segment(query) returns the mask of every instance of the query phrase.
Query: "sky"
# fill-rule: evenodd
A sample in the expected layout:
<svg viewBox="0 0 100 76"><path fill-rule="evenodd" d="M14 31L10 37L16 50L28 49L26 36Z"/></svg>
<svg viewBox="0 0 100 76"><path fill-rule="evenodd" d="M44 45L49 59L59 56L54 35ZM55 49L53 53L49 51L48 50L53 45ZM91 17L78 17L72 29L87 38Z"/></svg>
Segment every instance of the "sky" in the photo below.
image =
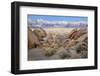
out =
<svg viewBox="0 0 100 76"><path fill-rule="evenodd" d="M87 23L88 21L88 17L84 17L76 16L59 16L45 15L34 15L30 14L26 17L28 17L28 20L34 21L33 20L41 19L49 21L60 21L73 22L83 22Z"/></svg>

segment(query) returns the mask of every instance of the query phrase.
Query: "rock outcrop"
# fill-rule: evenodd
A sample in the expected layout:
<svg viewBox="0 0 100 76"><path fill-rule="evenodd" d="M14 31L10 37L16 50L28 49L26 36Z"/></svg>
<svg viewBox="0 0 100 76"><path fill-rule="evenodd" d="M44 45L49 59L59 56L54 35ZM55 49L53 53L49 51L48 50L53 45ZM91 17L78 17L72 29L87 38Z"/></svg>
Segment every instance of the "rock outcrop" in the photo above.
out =
<svg viewBox="0 0 100 76"><path fill-rule="evenodd" d="M41 42L39 41L44 40L42 39L46 36L46 32L41 28L37 28L32 31L29 27L28 29L28 46L29 50L31 48L37 47L35 46L40 46L41 44Z"/></svg>
<svg viewBox="0 0 100 76"><path fill-rule="evenodd" d="M45 60L60 59L74 59L87 58L88 56L88 35L87 28L83 28L73 29L70 33L66 33L59 35L61 34L49 33L47 35L46 31L41 28L34 28L33 32L29 27L28 30L28 48L33 48L28 50L30 50L29 53L29 60Z"/></svg>
<svg viewBox="0 0 100 76"><path fill-rule="evenodd" d="M87 28L82 28L78 29L74 29L69 33L69 37L67 38L77 40L81 35L82 37L82 35L87 33Z"/></svg>

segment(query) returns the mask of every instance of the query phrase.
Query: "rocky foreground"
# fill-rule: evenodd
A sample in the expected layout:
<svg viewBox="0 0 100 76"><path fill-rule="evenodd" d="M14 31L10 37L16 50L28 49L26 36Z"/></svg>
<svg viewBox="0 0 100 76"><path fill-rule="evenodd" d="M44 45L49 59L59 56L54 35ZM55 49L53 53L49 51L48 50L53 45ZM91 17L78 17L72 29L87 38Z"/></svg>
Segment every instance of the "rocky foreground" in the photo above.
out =
<svg viewBox="0 0 100 76"><path fill-rule="evenodd" d="M73 29L70 33L62 34L64 33L60 34L50 33L46 33L46 31L44 29L40 28L34 30L32 31L29 27L28 30L28 59L29 61L34 60L47 60L62 59L78 59L87 58L88 56L88 35L87 28L85 28Z"/></svg>

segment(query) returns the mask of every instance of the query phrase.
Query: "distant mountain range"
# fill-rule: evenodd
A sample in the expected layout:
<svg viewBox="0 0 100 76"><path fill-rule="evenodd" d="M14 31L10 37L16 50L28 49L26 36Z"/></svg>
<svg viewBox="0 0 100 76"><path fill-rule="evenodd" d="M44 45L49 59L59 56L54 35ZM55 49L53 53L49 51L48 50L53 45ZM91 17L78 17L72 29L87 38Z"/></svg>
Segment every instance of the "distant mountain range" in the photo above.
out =
<svg viewBox="0 0 100 76"><path fill-rule="evenodd" d="M85 22L74 22L60 21L49 21L41 19L39 19L32 21L28 21L28 26L32 27L33 28L39 27L44 28L53 28L57 27L70 28L76 28L87 27L89 25Z"/></svg>

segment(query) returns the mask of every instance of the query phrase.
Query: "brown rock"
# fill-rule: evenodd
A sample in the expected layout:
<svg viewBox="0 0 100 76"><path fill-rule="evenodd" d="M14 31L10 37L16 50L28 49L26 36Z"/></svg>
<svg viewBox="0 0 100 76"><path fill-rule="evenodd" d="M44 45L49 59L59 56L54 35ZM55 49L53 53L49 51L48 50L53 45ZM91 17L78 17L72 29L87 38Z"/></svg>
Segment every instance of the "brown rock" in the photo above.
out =
<svg viewBox="0 0 100 76"><path fill-rule="evenodd" d="M78 42L77 40L71 40L69 41L64 43L63 47L64 45L64 49L65 47L67 49L72 47L76 45Z"/></svg>
<svg viewBox="0 0 100 76"><path fill-rule="evenodd" d="M73 29L69 34L69 39L74 39L75 40L79 38L81 36L87 33L87 28L80 28L79 30L77 29Z"/></svg>
<svg viewBox="0 0 100 76"><path fill-rule="evenodd" d="M28 28L28 48L31 49L29 48L34 48L35 46L40 44L38 37L32 32L32 30Z"/></svg>
<svg viewBox="0 0 100 76"><path fill-rule="evenodd" d="M35 28L33 31L33 33L37 36L39 40L43 40L44 36L45 38L47 34L46 33L44 29L40 28Z"/></svg>
<svg viewBox="0 0 100 76"><path fill-rule="evenodd" d="M46 35L46 32L41 28L37 28L33 30L35 31L32 31L28 26L28 48L35 48L36 46L40 46L41 45L40 43L41 39L42 41L43 39Z"/></svg>

